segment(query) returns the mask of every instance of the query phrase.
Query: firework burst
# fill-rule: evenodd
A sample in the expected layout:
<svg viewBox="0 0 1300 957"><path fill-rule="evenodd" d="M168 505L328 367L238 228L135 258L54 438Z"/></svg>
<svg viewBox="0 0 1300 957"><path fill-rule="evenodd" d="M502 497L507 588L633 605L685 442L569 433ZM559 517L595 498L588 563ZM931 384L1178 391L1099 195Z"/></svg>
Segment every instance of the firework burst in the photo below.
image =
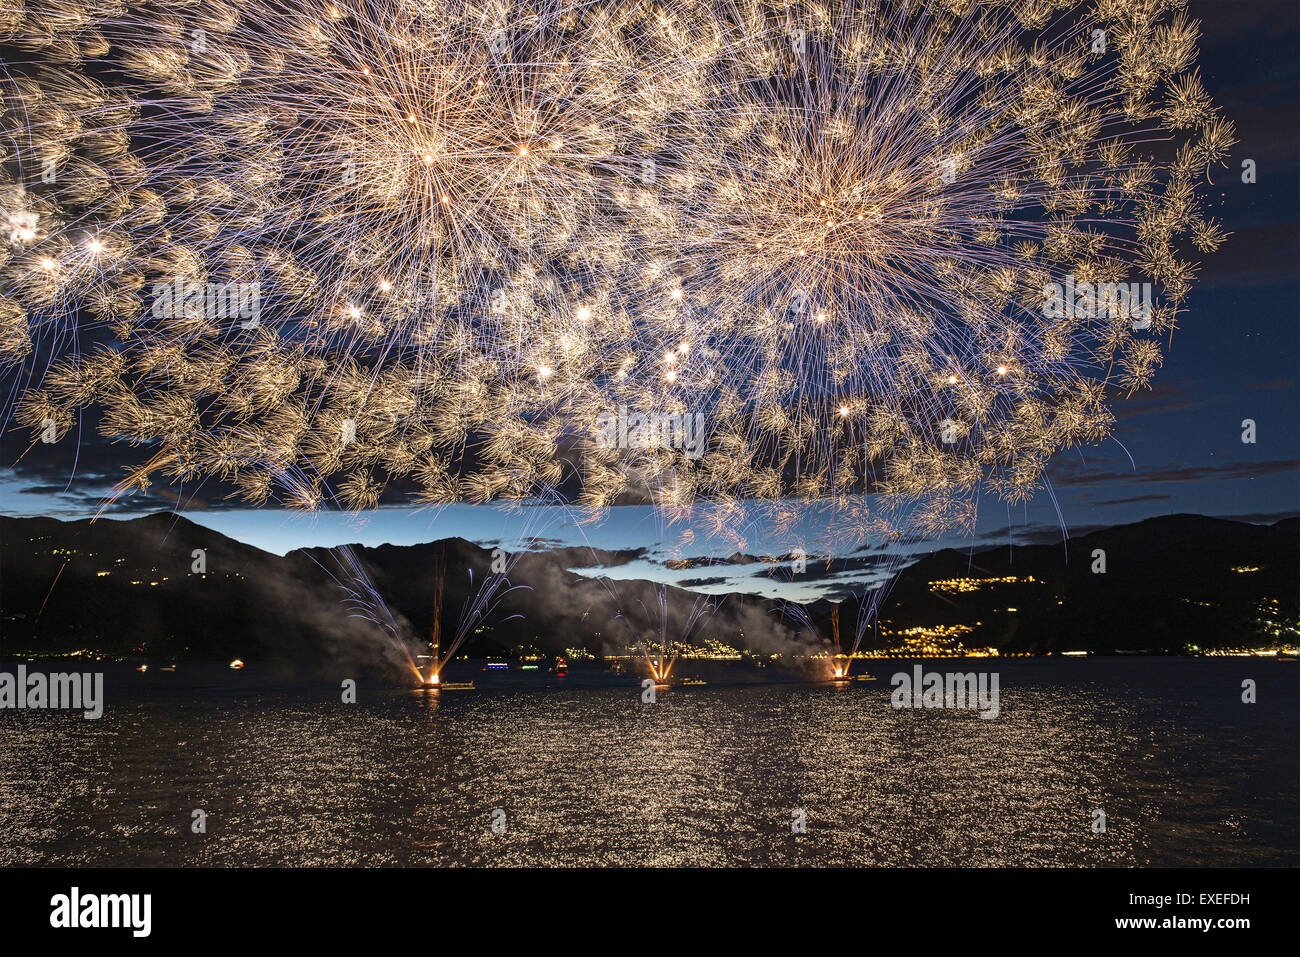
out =
<svg viewBox="0 0 1300 957"><path fill-rule="evenodd" d="M5 129L11 147L0 181L0 352L15 386L5 414L36 435L65 436L91 407L103 436L151 450L124 483L218 481L251 504L370 509L404 494L420 504L526 498L570 484L589 515L647 492L672 520L695 516L743 536L732 517L755 501L767 526L791 528L805 503L832 503L837 541L971 527L982 493L1015 503L1033 495L1054 452L1108 435L1113 396L1148 386L1194 281L1198 258L1224 240L1202 194L1235 139L1195 72L1197 26L1176 0L891 0L835 5L757 2L484 3L459 0L283 1L160 8L61 0L0 11ZM633 450L600 446L591 430L600 415L619 408L706 416L708 448L696 459L655 441ZM1149 290L1138 313L1095 294L1114 287Z"/></svg>

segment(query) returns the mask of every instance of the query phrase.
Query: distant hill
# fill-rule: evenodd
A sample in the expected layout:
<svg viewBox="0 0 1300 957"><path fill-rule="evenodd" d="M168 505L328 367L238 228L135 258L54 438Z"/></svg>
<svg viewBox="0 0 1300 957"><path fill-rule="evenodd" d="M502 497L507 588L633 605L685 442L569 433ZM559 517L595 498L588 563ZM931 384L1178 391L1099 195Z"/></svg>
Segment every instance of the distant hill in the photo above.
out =
<svg viewBox="0 0 1300 957"><path fill-rule="evenodd" d="M1171 515L1098 531L1058 544L990 548L973 554L947 549L930 554L904 569L890 588L880 610L880 627L895 633L915 627L964 624L975 628L960 639L967 647L990 646L1005 651L1037 653L1062 650L1180 652L1186 647L1244 647L1262 644L1261 635L1274 626L1291 628L1290 642L1297 640L1294 630L1300 619L1300 519L1288 519L1267 527L1195 515ZM858 609L841 607L841 620ZM998 584L991 579L1018 579Z"/></svg>
<svg viewBox="0 0 1300 957"><path fill-rule="evenodd" d="M399 664L402 657L381 627L351 613L343 585L357 586L335 548L298 549L280 557L239 542L176 515L164 513L129 520L61 521L52 519L0 517L0 658L21 654L65 652L85 648L126 656L319 660ZM584 646L597 651L659 634L658 589L648 582L595 580L566 570L579 565L618 565L637 557L639 553L561 549L524 554L510 572L512 591L464 650L494 655L525 647L551 651ZM427 641L433 629L434 598L440 578L445 582L440 621L443 636L454 634L468 598L488 574L493 552L457 538L412 546L349 547L407 638ZM799 640L773 614L777 604L747 595L713 597L717 607L696 637L716 637L766 652L791 649ZM669 631L681 635L706 600L696 593L668 587ZM204 572L195 571L195 550L204 550Z"/></svg>
<svg viewBox="0 0 1300 957"><path fill-rule="evenodd" d="M324 575L224 536L176 515L163 513L122 521L109 520L64 522L45 518L0 518L0 651L95 649L114 653L204 658L228 656L306 658L329 652L335 641L357 637L349 623L339 623L339 592ZM195 572L194 550L203 549L206 572Z"/></svg>
<svg viewBox="0 0 1300 957"><path fill-rule="evenodd" d="M73 521L0 517L0 658L87 648L124 656L322 660L397 667L402 657L378 625L350 614L339 582L349 582L336 549L312 548L275 556L169 513L126 520ZM1271 629L1293 629L1300 615L1296 573L1300 566L1300 518L1262 526L1191 515L1175 515L1094 532L1061 544L1003 547L973 553L940 550L903 569L882 598L879 628L867 628L864 647L890 647L911 630L961 626L961 644L1033 653L1069 650L1178 652L1188 647L1259 645ZM509 593L492 619L471 635L464 651L496 655L527 646L550 652L581 646L600 651L659 634L659 589L648 582L591 579L567 570L594 561L588 550L561 549L524 554L509 577L522 588ZM413 546L350 547L405 635L415 641L431 634L438 581L445 580L440 629L451 635L474 586L487 575L492 553L463 540L452 539ZM714 596L717 608L694 634L763 654L812 650L817 640L780 614L780 603L748 595ZM670 635L683 634L705 601L697 592L666 588ZM849 644L862 603L850 600L838 606L843 644ZM832 604L821 600L807 609L823 635L830 637ZM601 565L623 564L641 553L630 551L594 555ZM1094 572L1096 550L1105 552L1105 573ZM202 549L204 565L196 566L195 549Z"/></svg>

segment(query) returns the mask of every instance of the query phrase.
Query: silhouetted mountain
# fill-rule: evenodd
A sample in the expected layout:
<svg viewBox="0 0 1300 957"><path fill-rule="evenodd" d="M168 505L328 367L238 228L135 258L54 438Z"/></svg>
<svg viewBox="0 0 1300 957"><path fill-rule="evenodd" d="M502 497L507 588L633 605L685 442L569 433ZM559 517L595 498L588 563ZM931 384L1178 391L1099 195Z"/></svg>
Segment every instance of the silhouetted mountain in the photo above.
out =
<svg viewBox="0 0 1300 957"><path fill-rule="evenodd" d="M287 561L172 514L163 513L122 521L107 520L63 522L46 518L0 518L0 656L26 651L66 651L83 647L112 653L204 658L238 655L254 658L310 659L325 654L346 654L351 644L368 642L360 622L349 619L339 603L340 592L324 572Z"/></svg>
<svg viewBox="0 0 1300 957"><path fill-rule="evenodd" d="M706 598L688 590L639 581L612 581L575 574L569 567L623 564L643 555L643 550L604 552L570 548L524 553L511 570L512 589L485 620L464 617L493 560L493 552L459 539L409 546L311 548L274 556L170 513L132 519L64 522L46 518L0 518L0 659L85 648L117 655L207 658L278 658L400 667L404 656L388 632L347 599L374 586L403 640L428 641L437 612L444 648L464 620L470 622L463 651L482 656L533 648L547 653L582 646L597 651L621 649L641 638L710 638L760 654L809 652L818 640L795 627L778 602L741 594ZM1293 634L1299 617L1295 572L1300 566L1300 519L1262 526L1180 514L1094 532L1061 544L1003 547L972 553L940 550L903 569L881 600L879 627L867 627L863 648L896 647L906 634L953 633L966 648L992 646L1008 653L1073 650L1178 652L1188 647L1259 645L1269 633ZM853 600L838 605L841 641L847 648L865 603ZM805 609L824 635L831 636L832 603L822 599ZM341 558L349 553L364 574L358 579Z"/></svg>
<svg viewBox="0 0 1300 957"><path fill-rule="evenodd" d="M646 582L596 580L568 571L570 566L619 565L642 554L642 549L617 552L570 548L524 553L510 571L512 589L486 619L470 620L471 600L489 573L493 552L457 538L419 545L299 549L280 557L233 540L173 514L159 514L123 521L0 517L0 658L86 648L118 655L165 657L328 660L401 666L403 655L371 609L345 600L374 590L388 609L401 637L415 643L430 639L437 606L444 649L463 621L471 621L463 651L495 655L529 647L548 652L583 646L596 651L625 647L640 638L660 640L662 593L670 637L721 638L767 652L790 650L796 640L773 613L777 603L742 595L713 597L714 611L701 617L707 599L696 593ZM340 557L354 554L361 577Z"/></svg>
<svg viewBox="0 0 1300 957"><path fill-rule="evenodd" d="M967 647L995 647L1004 652L1041 652L1066 650L1181 652L1191 644L1202 648L1258 646L1271 628L1291 628L1289 640L1294 643L1300 614L1296 572L1300 567L1300 518L1263 526L1192 515L1173 515L1093 532L1062 544L1001 547L970 553L944 549L919 560L899 573L880 609L880 641L871 630L864 647L884 647L905 629L960 625L974 628L959 639ZM840 617L856 614L858 605L844 605Z"/></svg>

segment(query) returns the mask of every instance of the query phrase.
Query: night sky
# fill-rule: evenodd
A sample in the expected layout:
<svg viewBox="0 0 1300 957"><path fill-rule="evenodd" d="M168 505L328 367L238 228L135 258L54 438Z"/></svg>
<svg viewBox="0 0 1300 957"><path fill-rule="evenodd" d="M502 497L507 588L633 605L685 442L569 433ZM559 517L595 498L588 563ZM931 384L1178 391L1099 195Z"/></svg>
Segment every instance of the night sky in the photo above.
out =
<svg viewBox="0 0 1300 957"><path fill-rule="evenodd" d="M1266 523L1297 513L1300 460L1300 176L1300 6L1292 0L1190 0L1190 13L1202 21L1200 75L1215 104L1236 124L1238 139L1229 168L1214 169L1209 211L1233 234L1218 253L1208 254L1152 390L1112 401L1118 422L1112 437L1099 446L1059 454L1047 473L1051 486L1026 506L1010 510L994 500L984 503L976 539L925 543L974 547L1056 540L1088 530L1172 513L1195 513ZM487 544L532 537L610 549L648 547L652 560L622 567L624 576L700 581L700 571L670 574L652 559L666 533L648 507L619 508L602 527L580 527L559 509L527 509L523 514L482 507L452 506L441 511L386 508L361 516L334 514L307 516L266 509L253 512L222 500L223 491L184 489L184 512L193 520L270 551L347 542L406 544L457 535ZM92 516L137 450L109 446L88 427L80 440L27 449L29 435L17 430L1 437L0 508L5 515ZM780 587L753 566L736 566L711 578L707 590L748 590L800 598L822 593L825 583ZM177 492L156 488L117 502L104 515L117 518L172 508ZM755 526L745 551L758 555L786 554L792 543L770 540ZM693 553L712 556L733 551L700 535ZM1241 162L1256 162L1257 182L1242 183ZM1245 418L1256 422L1256 443L1241 439ZM804 531L815 542L815 526Z"/></svg>

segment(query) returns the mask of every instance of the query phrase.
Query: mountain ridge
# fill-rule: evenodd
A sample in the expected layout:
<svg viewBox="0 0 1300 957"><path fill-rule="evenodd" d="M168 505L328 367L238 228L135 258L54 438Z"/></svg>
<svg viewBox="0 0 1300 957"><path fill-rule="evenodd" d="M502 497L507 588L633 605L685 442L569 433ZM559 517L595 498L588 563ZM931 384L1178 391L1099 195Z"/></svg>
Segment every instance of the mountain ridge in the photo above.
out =
<svg viewBox="0 0 1300 957"><path fill-rule="evenodd" d="M600 653L662 635L658 597L665 596L668 635L711 639L761 655L807 653L828 645L838 615L842 648L865 619L863 649L893 648L926 635L968 648L996 647L1005 653L1145 650L1165 653L1293 635L1298 616L1294 571L1300 564L1300 517L1263 525L1182 513L1099 530L1055 543L935 550L900 569L887 590L834 602L822 599L805 604L802 616L787 615L784 603L740 593L710 596L636 579L611 580L569 570L613 567L648 555L646 548L611 551L569 547L521 552L509 578L524 587L503 599L496 622L469 636L464 650L486 655L527 649L555 653L581 646ZM83 648L119 655L353 660L385 667L401 662L402 652L378 624L348 613L339 581L348 582L343 547L308 546L279 556L239 541L175 513L164 512L124 519L0 518L0 657ZM433 596L442 588L441 634L454 635L461 611L490 566L493 552L458 537L410 545L346 546L391 612L403 639L416 645L433 631ZM694 632L691 619L710 603L715 609Z"/></svg>

